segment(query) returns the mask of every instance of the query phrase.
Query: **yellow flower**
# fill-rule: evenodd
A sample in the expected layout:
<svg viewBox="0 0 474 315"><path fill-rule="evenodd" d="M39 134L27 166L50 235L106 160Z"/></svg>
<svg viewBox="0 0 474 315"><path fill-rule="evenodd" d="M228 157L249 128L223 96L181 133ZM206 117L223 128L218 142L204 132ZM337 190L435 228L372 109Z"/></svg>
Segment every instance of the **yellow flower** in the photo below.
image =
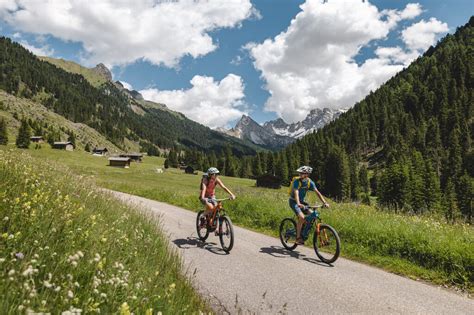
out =
<svg viewBox="0 0 474 315"><path fill-rule="evenodd" d="M153 315L153 310L154 309L151 308L147 309L145 315Z"/></svg>
<svg viewBox="0 0 474 315"><path fill-rule="evenodd" d="M131 314L130 309L127 303L128 302L125 302L121 305L120 310L120 314L123 315L129 315Z"/></svg>

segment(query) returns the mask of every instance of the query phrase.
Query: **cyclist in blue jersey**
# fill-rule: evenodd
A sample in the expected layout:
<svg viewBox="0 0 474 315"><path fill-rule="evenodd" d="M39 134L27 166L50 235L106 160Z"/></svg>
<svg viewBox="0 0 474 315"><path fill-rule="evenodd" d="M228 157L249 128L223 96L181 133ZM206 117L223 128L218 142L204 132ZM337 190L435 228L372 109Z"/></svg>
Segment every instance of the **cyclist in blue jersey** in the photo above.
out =
<svg viewBox="0 0 474 315"><path fill-rule="evenodd" d="M301 236L301 229L305 220L305 215L303 212L305 205L309 205L304 201L308 191L314 191L317 195L325 207L329 207L329 205L326 201L321 193L317 190L315 183L308 177L312 172L312 168L308 166L302 166L296 170L300 176L294 177L290 185L289 198L289 205L290 207L298 217L297 228L297 236L296 243L300 245L304 244L304 241Z"/></svg>

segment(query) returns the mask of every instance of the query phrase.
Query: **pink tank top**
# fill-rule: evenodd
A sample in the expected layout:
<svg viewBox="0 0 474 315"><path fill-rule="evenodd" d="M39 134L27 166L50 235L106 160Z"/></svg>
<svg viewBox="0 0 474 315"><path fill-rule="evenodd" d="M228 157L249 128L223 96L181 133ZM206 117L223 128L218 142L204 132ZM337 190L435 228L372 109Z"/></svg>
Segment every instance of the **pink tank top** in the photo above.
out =
<svg viewBox="0 0 474 315"><path fill-rule="evenodd" d="M206 188L205 197L207 198L211 198L215 196L215 194L216 180L214 179L215 180L204 179L204 184L206 184Z"/></svg>

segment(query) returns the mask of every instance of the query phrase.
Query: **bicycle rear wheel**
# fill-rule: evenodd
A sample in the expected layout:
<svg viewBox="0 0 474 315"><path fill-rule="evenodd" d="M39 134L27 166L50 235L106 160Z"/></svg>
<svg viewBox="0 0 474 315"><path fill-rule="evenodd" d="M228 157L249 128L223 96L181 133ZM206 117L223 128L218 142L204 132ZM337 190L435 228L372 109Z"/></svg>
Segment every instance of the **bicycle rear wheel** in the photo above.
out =
<svg viewBox="0 0 474 315"><path fill-rule="evenodd" d="M296 240L296 234L297 228L295 220L294 220L290 218L287 218L283 219L280 225L279 234L282 245L288 250L293 250L297 247Z"/></svg>
<svg viewBox="0 0 474 315"><path fill-rule="evenodd" d="M208 221L207 223L207 218L204 214L204 211L199 211L197 215L196 222L197 235L201 241L205 241L208 238L209 234L207 227Z"/></svg>
<svg viewBox="0 0 474 315"><path fill-rule="evenodd" d="M220 217L219 226L219 236L220 242L222 247L225 252L229 253L233 247L234 241L234 235L232 223L229 217L225 216Z"/></svg>
<svg viewBox="0 0 474 315"><path fill-rule="evenodd" d="M332 227L326 224L319 224L319 233L317 228L314 233L313 240L313 246L316 253L320 260L325 263L330 264L336 261L339 256L340 252L340 240L336 230Z"/></svg>

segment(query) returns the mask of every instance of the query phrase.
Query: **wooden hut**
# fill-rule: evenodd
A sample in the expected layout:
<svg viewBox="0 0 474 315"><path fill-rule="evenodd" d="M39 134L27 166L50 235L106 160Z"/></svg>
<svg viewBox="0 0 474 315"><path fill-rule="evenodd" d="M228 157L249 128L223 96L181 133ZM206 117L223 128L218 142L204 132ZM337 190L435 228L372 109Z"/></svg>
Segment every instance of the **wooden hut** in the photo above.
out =
<svg viewBox="0 0 474 315"><path fill-rule="evenodd" d="M30 136L30 141L33 143L44 143L44 140L42 136L32 136L31 138Z"/></svg>
<svg viewBox="0 0 474 315"><path fill-rule="evenodd" d="M55 149L65 150L69 151L73 151L75 147L73 143L68 141L66 142L54 142L52 148Z"/></svg>
<svg viewBox="0 0 474 315"><path fill-rule="evenodd" d="M108 149L105 147L97 147L93 149L92 153L95 155L99 155L103 156L107 154L108 153Z"/></svg>
<svg viewBox="0 0 474 315"><path fill-rule="evenodd" d="M124 154L121 154L120 157L127 158L134 162L142 162L143 154L139 153L128 153Z"/></svg>
<svg viewBox="0 0 474 315"><path fill-rule="evenodd" d="M109 166L125 168L129 168L131 159L126 157L112 157L108 159L109 161Z"/></svg>
<svg viewBox="0 0 474 315"><path fill-rule="evenodd" d="M193 167L191 166L186 166L184 170L186 174L195 174L195 171Z"/></svg>

